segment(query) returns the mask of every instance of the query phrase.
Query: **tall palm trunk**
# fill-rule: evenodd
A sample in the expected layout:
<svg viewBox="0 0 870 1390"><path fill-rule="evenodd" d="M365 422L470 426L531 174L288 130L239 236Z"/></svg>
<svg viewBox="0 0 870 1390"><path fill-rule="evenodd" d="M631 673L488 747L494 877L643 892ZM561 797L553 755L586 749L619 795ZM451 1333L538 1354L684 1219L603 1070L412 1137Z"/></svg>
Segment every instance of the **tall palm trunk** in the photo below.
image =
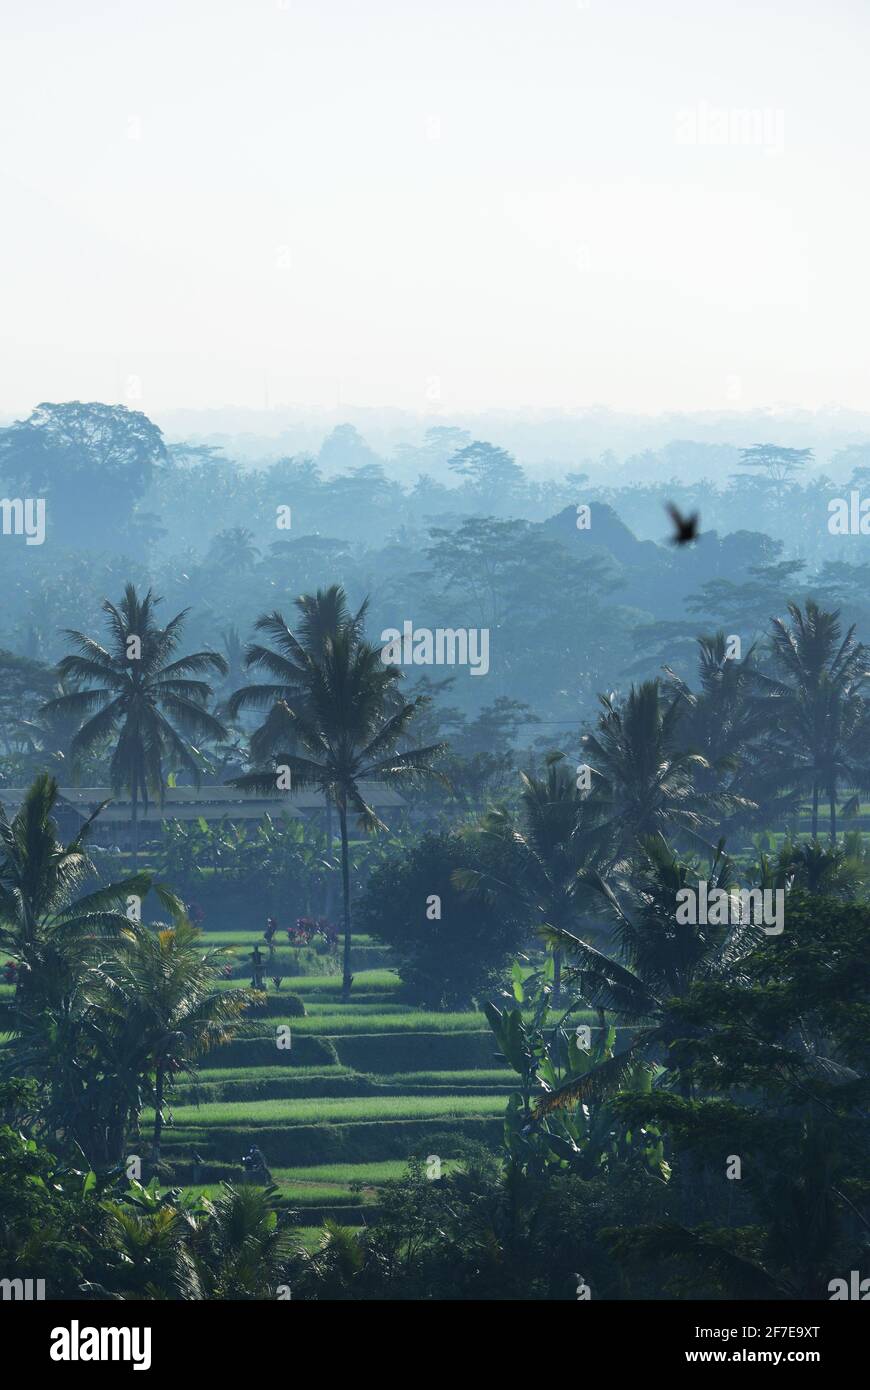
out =
<svg viewBox="0 0 870 1390"><path fill-rule="evenodd" d="M812 793L812 839L817 839L818 825L819 799L819 787L818 782L814 781Z"/></svg>
<svg viewBox="0 0 870 1390"><path fill-rule="evenodd" d="M550 1006L556 1013L560 1009L561 997L562 951L556 948L553 952L554 970ZM553 1058L554 1066L558 1069L561 1063L561 1057L560 1034L559 1029L555 1029L553 1036Z"/></svg>
<svg viewBox="0 0 870 1390"><path fill-rule="evenodd" d="M325 795L325 831L327 842L327 856L331 859L333 849L332 804L331 797L327 791ZM331 873L327 873L324 886L324 915L331 920L333 905L333 885Z"/></svg>
<svg viewBox="0 0 870 1390"><path fill-rule="evenodd" d="M164 1071L162 1066L158 1065L156 1069L155 1094L155 1113L152 1154L152 1161L156 1164L160 1159L160 1154L163 1122L162 1109L164 1093Z"/></svg>
<svg viewBox="0 0 870 1390"><path fill-rule="evenodd" d="M345 1003L350 999L352 978L350 972L351 938L350 885L349 866L349 849L347 827L347 810L346 801L340 799L338 806L341 842L341 860L343 903L343 925L344 935L342 998Z"/></svg>
<svg viewBox="0 0 870 1390"><path fill-rule="evenodd" d="M830 837L832 845L836 845L837 839L837 814L835 788L830 794L830 798L829 802L830 808Z"/></svg>

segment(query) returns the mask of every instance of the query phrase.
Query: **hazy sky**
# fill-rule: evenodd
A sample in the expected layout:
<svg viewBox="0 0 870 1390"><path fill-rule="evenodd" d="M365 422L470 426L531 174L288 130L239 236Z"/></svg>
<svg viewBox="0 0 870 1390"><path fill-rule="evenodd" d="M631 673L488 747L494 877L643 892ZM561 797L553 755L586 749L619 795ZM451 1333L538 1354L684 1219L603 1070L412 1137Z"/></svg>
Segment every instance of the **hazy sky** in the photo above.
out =
<svg viewBox="0 0 870 1390"><path fill-rule="evenodd" d="M449 417L451 409L607 406L645 411L868 402L870 92L866 0L333 0L1 0L0 155L3 291L0 300L0 412L26 413L38 400L123 400L156 415L175 407L354 404L418 409Z"/></svg>

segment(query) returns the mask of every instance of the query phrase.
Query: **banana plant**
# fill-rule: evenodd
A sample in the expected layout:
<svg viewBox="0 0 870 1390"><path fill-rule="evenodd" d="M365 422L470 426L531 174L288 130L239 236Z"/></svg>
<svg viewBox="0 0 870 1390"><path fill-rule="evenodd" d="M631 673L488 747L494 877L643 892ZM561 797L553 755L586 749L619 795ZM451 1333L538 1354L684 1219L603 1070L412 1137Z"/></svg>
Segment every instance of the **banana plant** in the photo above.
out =
<svg viewBox="0 0 870 1390"><path fill-rule="evenodd" d="M518 960L513 964L506 1008L487 1001L484 1010L499 1049L496 1057L506 1062L519 1077L519 1087L509 1098L504 1121L504 1144L510 1163L530 1175L541 1176L559 1169L591 1177L619 1163L638 1164L664 1182L670 1177L662 1133L653 1126L630 1128L615 1116L605 1096L538 1115L535 1100L580 1078L614 1056L617 1031L600 1010L597 1030L570 1022L578 1000L551 1016L554 959L549 955L542 969L528 975ZM654 1079L648 1067L640 1065L622 1079L618 1089L649 1092Z"/></svg>

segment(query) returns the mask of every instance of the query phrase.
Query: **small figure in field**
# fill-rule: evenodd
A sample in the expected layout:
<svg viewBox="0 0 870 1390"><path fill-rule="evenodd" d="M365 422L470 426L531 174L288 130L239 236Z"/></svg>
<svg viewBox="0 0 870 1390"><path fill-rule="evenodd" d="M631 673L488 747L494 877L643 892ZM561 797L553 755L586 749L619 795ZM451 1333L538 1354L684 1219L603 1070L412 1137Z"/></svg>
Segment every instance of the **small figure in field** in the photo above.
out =
<svg viewBox="0 0 870 1390"><path fill-rule="evenodd" d="M274 917L268 916L264 936L268 949L270 963L274 962L275 948L275 938L278 931L278 925L277 921Z"/></svg>
<svg viewBox="0 0 870 1390"><path fill-rule="evenodd" d="M242 1167L247 1177L271 1183L272 1175L266 1164L265 1158L262 1152L256 1145L252 1145L250 1150L242 1159Z"/></svg>
<svg viewBox="0 0 870 1390"><path fill-rule="evenodd" d="M264 958L257 945L251 954L252 970L251 988L258 991L262 991L265 989L264 982Z"/></svg>

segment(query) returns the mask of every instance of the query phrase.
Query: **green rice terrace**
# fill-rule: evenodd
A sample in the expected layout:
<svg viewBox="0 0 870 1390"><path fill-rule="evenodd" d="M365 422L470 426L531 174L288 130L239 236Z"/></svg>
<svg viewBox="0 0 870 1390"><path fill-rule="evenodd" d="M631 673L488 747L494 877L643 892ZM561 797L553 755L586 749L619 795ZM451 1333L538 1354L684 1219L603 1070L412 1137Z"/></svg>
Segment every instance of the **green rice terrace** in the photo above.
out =
<svg viewBox="0 0 870 1390"><path fill-rule="evenodd" d="M234 1040L209 1053L193 1081L179 1083L171 1093L162 1148L167 1186L183 1186L187 1192L214 1195L223 1181L246 1182L240 1158L255 1144L264 1154L282 1206L296 1213L304 1238L330 1216L351 1227L368 1224L377 1218L379 1184L404 1175L409 1157L439 1157L442 1172L450 1172L466 1139L496 1147L507 1097L517 1082L513 1072L495 1059L496 1044L482 1012L427 1012L397 1002L399 976L379 963L386 952L363 936L354 936L353 961L372 965L355 970L352 1002L340 1003L341 975L286 975L277 991L271 983L263 1007L247 1015ZM232 977L219 982L224 990L246 985L247 957L263 937L258 931L206 932L203 943L231 949ZM271 969L292 968L297 952L276 950ZM140 1121L145 1135L153 1124L153 1110L144 1110ZM289 1027L289 1046L278 1047L278 1029ZM11 997L13 986L2 984L0 999Z"/></svg>
<svg viewBox="0 0 870 1390"><path fill-rule="evenodd" d="M494 1059L497 1047L482 1012L427 1012L397 1003L398 975L383 966L384 950L364 937L354 937L354 963L372 961L371 967L356 969L351 1003L342 1005L340 975L284 975L279 991L270 985L264 1009L248 1017L234 1040L208 1055L194 1082L174 1089L162 1146L173 1184L208 1193L223 1180L242 1180L241 1158L254 1144L263 1152L282 1204L296 1212L302 1227L317 1227L328 1216L350 1225L366 1225L377 1217L379 1184L403 1174L408 1158L437 1156L447 1172L468 1139L496 1147L508 1094L516 1085L515 1074ZM234 949L233 979L221 982L226 989L243 983L247 953L263 939L259 932L207 932L206 942ZM297 1017L281 1006L291 995L302 1001L306 1014ZM292 952L277 951L273 969L292 965ZM279 1026L290 1027L289 1046L278 1047ZM154 1121L152 1111L142 1113L143 1131Z"/></svg>

